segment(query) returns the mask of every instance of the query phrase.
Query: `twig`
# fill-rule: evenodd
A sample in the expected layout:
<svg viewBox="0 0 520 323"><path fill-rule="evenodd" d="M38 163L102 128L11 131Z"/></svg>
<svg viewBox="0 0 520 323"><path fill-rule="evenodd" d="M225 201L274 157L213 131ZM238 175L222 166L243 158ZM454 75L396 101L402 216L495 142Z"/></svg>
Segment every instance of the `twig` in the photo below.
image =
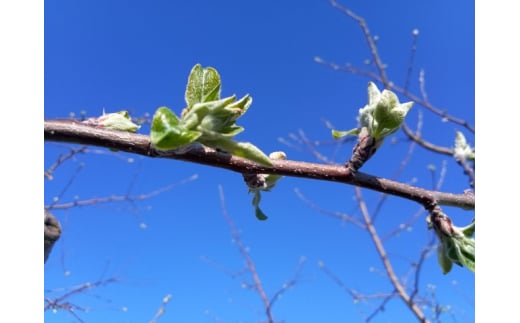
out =
<svg viewBox="0 0 520 323"><path fill-rule="evenodd" d="M301 257L297 267L294 274L292 278L285 283L284 283L280 289L275 292L270 301L270 308L272 308L273 307L275 302L288 290L296 285L299 279L299 275L306 261L306 257Z"/></svg>
<svg viewBox="0 0 520 323"><path fill-rule="evenodd" d="M360 209L372 239L375 245L379 255L387 272L388 277L400 297L415 315L420 322L428 322L422 311L410 297L403 286L399 281L395 273L382 243L372 222L361 193L361 189L357 186L355 189L356 195Z"/></svg>
<svg viewBox="0 0 520 323"><path fill-rule="evenodd" d="M161 307L158 310L155 315L150 322L151 323L156 323L160 316L161 316L164 314L166 307L173 296L170 293L163 298Z"/></svg>
<svg viewBox="0 0 520 323"><path fill-rule="evenodd" d="M236 228L234 223L227 211L225 203L224 195L222 186L219 186L219 190L221 205L222 213L227 223L231 230L232 236L239 249L240 252L253 279L255 289L259 295L264 305L265 312L269 323L274 323L273 316L271 310L271 303L264 290L254 262L250 256L248 252L241 239L241 236Z"/></svg>
<svg viewBox="0 0 520 323"><path fill-rule="evenodd" d="M362 17L358 16L348 9L340 5L334 0L330 0L329 2L332 6L351 18L357 22L361 28L367 42L372 55L373 62L374 62L379 73L382 83L388 88L389 83L390 83L386 75L384 65L381 61L380 57L377 52L377 47L365 21Z"/></svg>
<svg viewBox="0 0 520 323"><path fill-rule="evenodd" d="M85 150L89 147L85 146L83 146L78 148L72 149L70 149L69 153L65 155L60 155L55 163L49 167L47 171L45 171L44 175L47 179L52 180L53 178L53 174L57 168L63 164L66 161L74 157L76 154L85 152Z"/></svg>
<svg viewBox="0 0 520 323"><path fill-rule="evenodd" d="M44 311L51 310L55 311L60 310L66 311L72 315L81 322L83 321L75 312L75 310L87 311L87 309L76 305L68 301L73 295L84 293L89 290L97 287L104 286L120 281L116 278L112 277L112 278L99 280L93 283L88 282L80 285L67 292L59 297L53 298L45 297L45 302Z"/></svg>
<svg viewBox="0 0 520 323"><path fill-rule="evenodd" d="M307 198L303 195L297 187L294 190L297 196L310 208L315 210L320 213L331 216L331 217L339 219L345 222L349 222L363 229L367 229L364 223L354 217L347 214L335 211L327 210L320 207Z"/></svg>
<svg viewBox="0 0 520 323"><path fill-rule="evenodd" d="M408 89L410 82L412 71L413 69L415 56L417 48L417 42L419 33L417 29L414 29L412 33L412 43L410 51L410 56L406 74L404 89L404 90L408 91Z"/></svg>
<svg viewBox="0 0 520 323"><path fill-rule="evenodd" d="M133 201L145 200L170 190L180 185L182 185L192 181L198 178L197 173L191 176L176 183L171 184L162 188L158 189L148 193L136 195L127 195L113 196L74 201L72 202L57 204L52 204L44 207L46 210L55 209L68 209L73 207L86 206L96 204L106 203L110 202Z"/></svg>
<svg viewBox="0 0 520 323"><path fill-rule="evenodd" d="M227 169L240 173L275 174L344 183L362 187L381 192L390 194L414 201L426 206L436 202L440 205L456 206L465 209L474 209L474 196L470 194L455 194L431 191L359 172L352 174L346 167L331 165L326 165L286 160L272 160L273 167L269 167L238 157L203 146L191 145L188 150L183 152L173 151L161 153L152 148L149 137L145 135L99 128L81 124L68 120L46 120L44 124L44 138L48 141L72 142L115 149L151 157L170 158L203 164Z"/></svg>

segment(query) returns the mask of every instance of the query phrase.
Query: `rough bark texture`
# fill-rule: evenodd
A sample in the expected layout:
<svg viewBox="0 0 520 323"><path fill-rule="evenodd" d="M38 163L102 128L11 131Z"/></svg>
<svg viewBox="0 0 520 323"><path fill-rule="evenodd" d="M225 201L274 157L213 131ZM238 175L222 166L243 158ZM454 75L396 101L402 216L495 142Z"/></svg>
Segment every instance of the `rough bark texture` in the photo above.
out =
<svg viewBox="0 0 520 323"><path fill-rule="evenodd" d="M59 238L61 234L61 227L59 221L49 212L46 209L44 212L44 262L45 264L55 243Z"/></svg>

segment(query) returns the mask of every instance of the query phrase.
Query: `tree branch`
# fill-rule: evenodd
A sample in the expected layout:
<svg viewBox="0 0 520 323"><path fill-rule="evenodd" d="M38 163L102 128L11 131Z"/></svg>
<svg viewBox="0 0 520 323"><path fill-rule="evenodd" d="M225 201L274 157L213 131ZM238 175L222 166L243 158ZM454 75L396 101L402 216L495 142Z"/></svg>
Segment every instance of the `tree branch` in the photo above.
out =
<svg viewBox="0 0 520 323"><path fill-rule="evenodd" d="M386 251L379 237L373 224L361 194L361 190L357 187L356 194L361 211L369 232L375 245L379 255L383 263L390 281L401 298L415 315L420 322L428 322L423 312L408 294L403 285L399 281L388 258Z"/></svg>
<svg viewBox="0 0 520 323"><path fill-rule="evenodd" d="M435 204L459 207L464 209L473 210L475 206L475 200L473 194L455 194L428 190L359 172L352 174L347 168L337 165L327 165L287 160L272 160L273 167L265 166L252 161L199 145L191 145L180 150L161 152L154 149L147 135L133 133L94 127L72 120L45 120L44 125L44 141L56 141L98 146L156 158L169 158L207 165L226 169L241 173L252 173L275 174L344 183L369 189L401 197L421 204L426 207Z"/></svg>

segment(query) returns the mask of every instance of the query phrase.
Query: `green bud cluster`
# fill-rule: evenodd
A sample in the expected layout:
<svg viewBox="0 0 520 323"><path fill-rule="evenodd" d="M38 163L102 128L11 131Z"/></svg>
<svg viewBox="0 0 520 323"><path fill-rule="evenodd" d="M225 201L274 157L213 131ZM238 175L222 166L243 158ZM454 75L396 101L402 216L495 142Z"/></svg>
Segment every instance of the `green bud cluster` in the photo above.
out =
<svg viewBox="0 0 520 323"><path fill-rule="evenodd" d="M134 123L131 118L127 111L123 110L115 113L103 113L100 117L96 118L89 118L82 123L93 125L104 128L115 130L131 132L135 132L141 127Z"/></svg>
<svg viewBox="0 0 520 323"><path fill-rule="evenodd" d="M212 67L203 68L199 63L193 67L188 80L185 94L186 108L182 111L180 119L168 107L160 107L155 113L153 118L150 136L152 144L156 149L166 151L180 148L196 141L206 146L223 150L237 156L249 159L265 165L271 166L270 160L262 151L252 144L247 142L236 142L231 139L245 129L235 124L236 120L246 112L252 103L252 96L246 95L237 101L235 95L221 99L220 94L221 83L219 73Z"/></svg>
<svg viewBox="0 0 520 323"><path fill-rule="evenodd" d="M441 215L428 217L428 221L429 227L434 229L440 241L437 251L439 265L440 265L444 274L450 273L453 263L454 263L462 267L463 266L474 272L475 270L475 241L473 237L475 230L475 222L473 221L468 226L462 227L457 227L452 224L450 219L446 215L442 214Z"/></svg>
<svg viewBox="0 0 520 323"><path fill-rule="evenodd" d="M382 141L382 139L398 130L402 124L407 114L413 105L413 102L400 103L396 94L386 89L381 92L373 82L368 82L368 104L359 110L358 119L360 126L347 131L342 131L332 130L333 137L337 139L347 135L359 135L361 129L366 127L368 134L378 141Z"/></svg>

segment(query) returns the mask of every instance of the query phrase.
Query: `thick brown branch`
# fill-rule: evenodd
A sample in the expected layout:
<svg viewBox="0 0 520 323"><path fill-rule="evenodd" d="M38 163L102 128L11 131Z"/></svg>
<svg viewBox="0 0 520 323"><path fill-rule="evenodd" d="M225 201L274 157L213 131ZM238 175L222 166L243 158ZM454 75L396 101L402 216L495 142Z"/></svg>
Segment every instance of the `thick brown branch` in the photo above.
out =
<svg viewBox="0 0 520 323"><path fill-rule="evenodd" d="M182 151L157 152L151 145L149 136L145 135L93 127L73 120L46 120L44 124L44 140L49 141L66 142L103 147L156 158L168 158L187 161L226 169L241 173L255 173L274 174L345 183L397 196L417 202L426 207L435 203L442 205L454 206L470 210L474 209L475 203L474 196L470 194L455 194L431 191L359 172L352 175L349 170L343 166L327 165L287 160L272 160L273 167L266 166L210 148L199 145L192 145Z"/></svg>

